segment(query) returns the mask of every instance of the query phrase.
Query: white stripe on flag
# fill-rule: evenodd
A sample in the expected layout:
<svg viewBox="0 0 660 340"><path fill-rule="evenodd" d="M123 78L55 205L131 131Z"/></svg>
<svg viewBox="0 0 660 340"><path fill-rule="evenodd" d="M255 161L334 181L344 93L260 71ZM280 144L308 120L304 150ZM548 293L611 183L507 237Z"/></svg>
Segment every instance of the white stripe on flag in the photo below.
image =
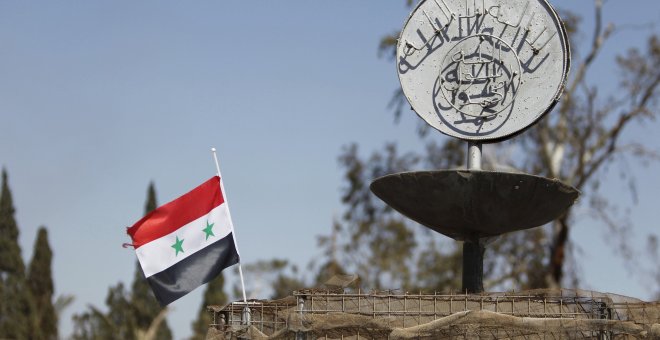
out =
<svg viewBox="0 0 660 340"><path fill-rule="evenodd" d="M147 278L166 269L211 244L225 237L231 233L232 228L228 213L227 204L222 204L212 210L207 214L181 227L172 233L143 245L136 249L136 253L144 273ZM208 241L204 230L207 226L207 220L209 224L214 224L212 229L214 236L209 236ZM173 246L177 241L177 237L181 244L183 252L177 252Z"/></svg>

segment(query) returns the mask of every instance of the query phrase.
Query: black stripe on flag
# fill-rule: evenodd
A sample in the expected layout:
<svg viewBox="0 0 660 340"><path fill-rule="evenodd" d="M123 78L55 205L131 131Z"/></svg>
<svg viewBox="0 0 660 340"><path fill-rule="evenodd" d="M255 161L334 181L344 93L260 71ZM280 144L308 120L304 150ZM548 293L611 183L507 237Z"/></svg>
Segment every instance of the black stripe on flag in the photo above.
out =
<svg viewBox="0 0 660 340"><path fill-rule="evenodd" d="M194 254L166 269L158 273L151 276L147 279L157 299L163 307L185 295L201 285L207 283L218 275L222 270L239 262L239 256L235 247L232 232L229 235L198 251Z"/></svg>

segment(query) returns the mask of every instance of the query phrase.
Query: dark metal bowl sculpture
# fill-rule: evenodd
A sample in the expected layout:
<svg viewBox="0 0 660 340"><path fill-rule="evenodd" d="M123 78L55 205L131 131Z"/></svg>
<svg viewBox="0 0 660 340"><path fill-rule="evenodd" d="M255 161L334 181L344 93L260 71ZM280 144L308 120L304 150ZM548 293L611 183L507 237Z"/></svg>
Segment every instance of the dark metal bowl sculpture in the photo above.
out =
<svg viewBox="0 0 660 340"><path fill-rule="evenodd" d="M370 187L373 193L393 208L414 221L456 240L465 240L475 242L482 238L493 237L506 233L541 226L561 216L577 199L579 195L578 190L559 181L526 174L468 170L445 170L437 171L408 172L388 175L374 180Z"/></svg>

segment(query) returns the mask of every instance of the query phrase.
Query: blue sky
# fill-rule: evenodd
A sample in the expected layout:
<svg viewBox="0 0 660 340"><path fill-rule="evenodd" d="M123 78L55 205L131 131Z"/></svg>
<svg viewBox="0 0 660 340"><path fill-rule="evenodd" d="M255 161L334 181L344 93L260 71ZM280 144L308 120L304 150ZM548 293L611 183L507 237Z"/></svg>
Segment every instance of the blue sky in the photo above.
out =
<svg viewBox="0 0 660 340"><path fill-rule="evenodd" d="M71 315L83 311L87 304L102 306L109 285L132 280L135 255L120 245L128 240L123 229L141 217L148 183L154 180L160 204L175 198L215 174L209 148L217 147L242 257L245 262L278 257L303 265L317 254L315 235L329 232L332 218L342 213L339 198L341 175L336 159L343 145L357 141L364 153L396 140L404 150L423 150L414 132L418 118L411 111L396 125L386 103L398 85L394 64L377 56L378 38L399 29L410 12L401 1L285 1L251 2L183 1L120 1L0 2L0 164L8 169L21 233L20 243L26 262L30 257L38 226L47 225L55 256L53 267L57 294L72 294L77 297L60 324L64 337L72 332ZM631 276L601 235L607 230L584 215L572 236L582 244L583 287L648 298L650 293L637 276ZM646 168L631 164L629 168L639 179L639 204L630 206L627 196L615 200L629 208L636 228L632 243L641 247L644 235L657 229L657 205L654 194L660 190L657 164ZM640 46L650 31L660 32L658 26L647 30L623 30L603 49L603 57L589 77L609 92L616 87L612 56L632 46ZM659 22L660 4L657 0L608 1L604 20L622 25ZM169 320L177 338L186 337L200 304L202 288L174 303ZM651 148L660 149L655 124L634 126L624 138L639 138ZM556 0L552 4L585 14L583 41L588 39L591 0ZM603 190L613 196L626 187L613 168Z"/></svg>

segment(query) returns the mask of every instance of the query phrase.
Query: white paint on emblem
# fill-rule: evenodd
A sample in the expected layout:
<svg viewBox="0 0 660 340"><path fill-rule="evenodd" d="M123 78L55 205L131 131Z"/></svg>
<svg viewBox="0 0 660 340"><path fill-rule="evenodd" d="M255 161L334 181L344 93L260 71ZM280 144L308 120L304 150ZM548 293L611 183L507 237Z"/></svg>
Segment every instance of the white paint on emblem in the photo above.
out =
<svg viewBox="0 0 660 340"><path fill-rule="evenodd" d="M403 92L417 114L433 127L450 136L472 141L494 141L508 138L524 130L550 111L559 98L565 84L570 63L570 53L565 31L556 13L545 0L423 0L413 11L402 31L397 48L397 67Z"/></svg>

